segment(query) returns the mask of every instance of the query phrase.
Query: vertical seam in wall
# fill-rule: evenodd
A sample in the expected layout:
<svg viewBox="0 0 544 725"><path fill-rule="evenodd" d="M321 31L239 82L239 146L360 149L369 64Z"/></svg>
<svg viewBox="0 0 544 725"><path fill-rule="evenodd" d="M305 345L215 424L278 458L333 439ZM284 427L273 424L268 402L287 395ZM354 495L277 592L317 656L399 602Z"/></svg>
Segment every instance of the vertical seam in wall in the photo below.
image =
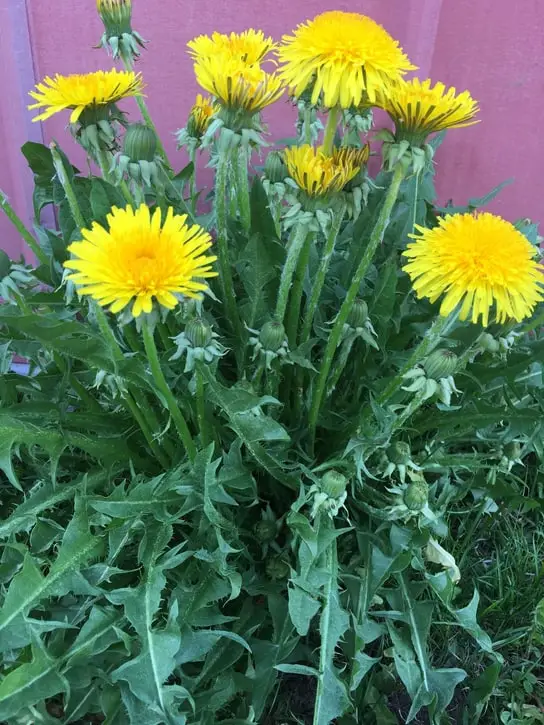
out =
<svg viewBox="0 0 544 725"><path fill-rule="evenodd" d="M32 70L32 87L36 84L38 79L36 58L32 41L32 40L29 5L29 0L23 0L27 41L27 45L30 57ZM39 121L39 134L41 143L44 143L44 133L43 122Z"/></svg>
<svg viewBox="0 0 544 725"><path fill-rule="evenodd" d="M414 29L412 38L408 37L407 50L410 56L409 48L412 46L416 48L419 59L420 69L420 75L428 78L431 74L442 8L443 0L422 0L412 0L411 10L409 14L409 27Z"/></svg>

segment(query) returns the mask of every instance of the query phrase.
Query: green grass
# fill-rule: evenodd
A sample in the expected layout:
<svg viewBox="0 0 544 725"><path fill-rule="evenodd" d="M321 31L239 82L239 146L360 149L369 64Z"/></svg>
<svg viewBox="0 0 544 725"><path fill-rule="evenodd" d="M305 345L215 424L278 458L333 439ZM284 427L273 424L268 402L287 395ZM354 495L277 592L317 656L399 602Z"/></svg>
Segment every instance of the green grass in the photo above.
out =
<svg viewBox="0 0 544 725"><path fill-rule="evenodd" d="M544 723L544 615L535 616L539 603L544 601L544 516L540 507L532 510L521 507L513 510L503 509L491 515L474 512L464 518L458 528L461 535L454 551L461 564L462 578L460 585L468 594L475 586L480 594L479 622L489 635L505 661L496 686L480 721L481 725L528 725ZM436 646L441 647L443 660L457 659L470 672L476 676L489 662L454 630L448 632ZM540 483L537 472L531 492L535 495Z"/></svg>

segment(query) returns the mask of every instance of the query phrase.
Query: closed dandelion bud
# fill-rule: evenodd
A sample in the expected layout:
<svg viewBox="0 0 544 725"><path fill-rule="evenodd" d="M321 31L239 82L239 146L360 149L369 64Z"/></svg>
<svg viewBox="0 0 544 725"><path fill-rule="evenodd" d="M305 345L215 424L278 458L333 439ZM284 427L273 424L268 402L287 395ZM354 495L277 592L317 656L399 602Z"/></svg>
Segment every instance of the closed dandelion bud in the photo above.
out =
<svg viewBox="0 0 544 725"><path fill-rule="evenodd" d="M286 164L284 162L281 152L277 151L271 151L268 155L265 164L264 170L266 178L272 183L282 183L288 176Z"/></svg>
<svg viewBox="0 0 544 725"><path fill-rule="evenodd" d="M267 560L266 565L266 572L269 577L274 580L280 580L285 579L289 576L290 572L290 567L285 561L278 557L274 557Z"/></svg>
<svg viewBox="0 0 544 725"><path fill-rule="evenodd" d="M520 459L521 453L521 446L519 442L515 441L508 442L503 448L504 455L508 460L512 461L516 461Z"/></svg>
<svg viewBox="0 0 544 725"><path fill-rule="evenodd" d="M458 356L452 351L445 349L440 349L433 352L425 361L423 365L427 377L436 380L447 378L455 372L458 361Z"/></svg>
<svg viewBox="0 0 544 725"><path fill-rule="evenodd" d="M333 469L326 472L322 478L321 485L321 491L331 498L340 498L345 493L348 482L348 478L336 470Z"/></svg>
<svg viewBox="0 0 544 725"><path fill-rule="evenodd" d="M255 535L259 542L264 544L272 542L276 537L277 533L277 529L276 525L274 521L266 520L261 520L255 525L254 530Z"/></svg>
<svg viewBox="0 0 544 725"><path fill-rule="evenodd" d="M275 352L279 350L285 342L286 336L284 325L278 321L268 321L262 328L259 335L259 341L265 350Z"/></svg>
<svg viewBox="0 0 544 725"><path fill-rule="evenodd" d="M421 511L426 505L428 501L428 484L424 481L417 481L410 484L406 489L403 496L404 503L409 510L414 511Z"/></svg>
<svg viewBox="0 0 544 725"><path fill-rule="evenodd" d="M494 338L491 334L487 333L483 333L480 339L479 343L482 350L492 353L496 353L500 351L500 346L499 341Z"/></svg>
<svg viewBox="0 0 544 725"><path fill-rule="evenodd" d="M348 318L348 324L354 328L360 328L364 326L368 319L368 308L367 303L358 297L354 302L352 309Z"/></svg>
<svg viewBox="0 0 544 725"><path fill-rule="evenodd" d="M398 441L387 448L387 457L390 462L399 465L407 465L411 459L411 451L410 447L406 442Z"/></svg>
<svg viewBox="0 0 544 725"><path fill-rule="evenodd" d="M132 32L131 25L132 4L131 0L97 0L97 6L98 12L104 24L106 32L108 36L122 36L123 34Z"/></svg>
<svg viewBox="0 0 544 725"><path fill-rule="evenodd" d="M185 335L192 345L196 348L205 348L212 342L213 334L211 327L201 318L197 317L188 322L185 329Z"/></svg>
<svg viewBox="0 0 544 725"><path fill-rule="evenodd" d="M124 137L123 152L132 162L143 161L153 161L156 155L157 149L157 138L155 132L150 128L144 124L131 124L127 129Z"/></svg>

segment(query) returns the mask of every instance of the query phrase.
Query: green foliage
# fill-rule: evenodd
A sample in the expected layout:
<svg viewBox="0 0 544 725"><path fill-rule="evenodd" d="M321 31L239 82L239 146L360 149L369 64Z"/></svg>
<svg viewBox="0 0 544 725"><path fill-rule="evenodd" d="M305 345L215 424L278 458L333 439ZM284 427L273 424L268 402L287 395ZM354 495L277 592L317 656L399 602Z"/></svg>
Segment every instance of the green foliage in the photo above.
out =
<svg viewBox="0 0 544 725"><path fill-rule="evenodd" d="M544 429L542 306L523 324L492 325L485 331L454 316L440 321L435 306L416 298L402 269L402 255L415 223L433 227L439 214L474 209L490 201L499 189L462 207L436 206L432 165L416 173L409 163L361 181L359 211L353 204L352 188L304 210L293 201L293 186L246 173L245 161L257 134L227 132L210 141L212 163L228 182L216 191L212 212L200 217L193 162L176 175L166 170L156 186L116 177L104 163L102 177L82 175L58 148L63 172L49 148L30 142L22 149L35 178L34 208L37 240L45 259L37 269L0 257L0 280L6 301L0 309L0 496L2 512L0 574L0 720L10 725L31 722L88 723L96 717L108 725L197 725L304 722L320 725L419 723L538 723L544 636L542 512ZM111 207L136 203L134 199L190 215L214 230L228 257L220 272L232 275L232 296L222 300L225 278L197 303L187 301L140 319L104 312L63 280L63 264L83 225L106 224ZM404 374L423 375L425 358L438 346L454 361L448 397L438 395L441 374L430 394L410 389ZM196 342L182 336L197 316L208 332ZM351 296L358 300L360 316L339 318ZM60 228L48 228L40 213L52 205ZM517 226L536 245L537 225L523 221ZM12 365L19 358L29 366L23 376ZM181 359L191 344L191 365ZM533 520L530 538L523 525Z"/></svg>

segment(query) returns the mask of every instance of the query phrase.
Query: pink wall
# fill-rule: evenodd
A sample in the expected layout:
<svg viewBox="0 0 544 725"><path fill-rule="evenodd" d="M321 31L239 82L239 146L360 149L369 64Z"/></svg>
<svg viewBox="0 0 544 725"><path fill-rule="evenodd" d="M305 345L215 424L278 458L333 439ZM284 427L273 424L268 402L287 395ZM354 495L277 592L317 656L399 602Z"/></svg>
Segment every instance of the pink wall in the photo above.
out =
<svg viewBox="0 0 544 725"><path fill-rule="evenodd" d="M544 3L540 0L477 0L344 0L307 2L282 0L134 0L134 27L151 42L139 66L147 82L148 103L171 156L181 166L185 159L176 154L172 132L183 124L197 89L185 49L187 41L197 34L259 27L278 39L301 21L321 11L332 8L362 12L374 17L398 38L422 75L470 90L481 103L481 125L451 132L438 157L440 196L462 203L470 196L481 196L505 178L515 177L516 181L489 207L513 220L522 216L541 217L543 151L539 142L540 117L544 109ZM95 12L95 0L67 0L53 4L39 0L26 0L36 77L56 73L82 72L111 66L103 52L90 49L101 35L101 24ZM7 169L0 167L0 184L18 190L19 210L25 215L25 162L16 163L11 155ZM5 149L5 138L21 141L24 112L20 106L6 106L0 118L0 141ZM267 113L276 135L290 134L294 111L281 103ZM69 150L72 143L64 129L67 118L56 117L44 125L45 140L55 137ZM0 244L14 254L21 248L17 239L3 236ZM0 0L0 10L7 16L7 7L25 4L25 0ZM16 83L3 62L1 70L14 90ZM5 46L4 16L0 14L1 46ZM19 73L18 83L28 80Z"/></svg>

